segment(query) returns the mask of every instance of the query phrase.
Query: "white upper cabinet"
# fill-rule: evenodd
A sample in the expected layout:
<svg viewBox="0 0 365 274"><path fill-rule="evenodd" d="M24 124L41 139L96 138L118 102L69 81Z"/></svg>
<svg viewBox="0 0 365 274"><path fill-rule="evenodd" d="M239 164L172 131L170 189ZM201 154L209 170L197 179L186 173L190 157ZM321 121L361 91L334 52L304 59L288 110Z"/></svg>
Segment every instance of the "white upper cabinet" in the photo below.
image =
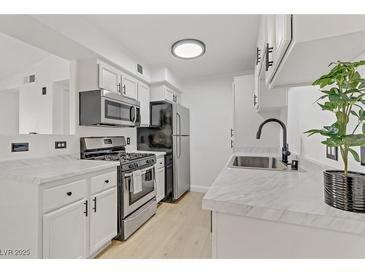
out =
<svg viewBox="0 0 365 274"><path fill-rule="evenodd" d="M287 92L286 88L277 88L271 91L268 87L268 83L274 72L278 64L276 58L281 55L283 39L281 35L277 35L277 30L281 27L275 22L282 20L287 15L280 15L280 19L275 15L261 16L261 18L257 43L254 78L254 89L252 101L254 109L258 112L274 111L284 107L287 105ZM276 46L280 44L280 47Z"/></svg>
<svg viewBox="0 0 365 274"><path fill-rule="evenodd" d="M276 31L275 20L276 15L266 15L265 20L266 39L265 46L265 50L264 48L265 54L264 58L265 76L266 82L268 83L274 70L274 63L273 59L274 53L274 48L276 41L275 42L276 37L275 32Z"/></svg>
<svg viewBox="0 0 365 274"><path fill-rule="evenodd" d="M123 95L136 100L138 99L138 80L126 74L122 74L121 79L121 92Z"/></svg>
<svg viewBox="0 0 365 274"><path fill-rule="evenodd" d="M95 58L79 60L78 59L77 64L78 91L88 91L92 90L103 89L121 94L127 97L137 100L138 96L138 80L132 76L124 72L117 67L103 61Z"/></svg>
<svg viewBox="0 0 365 274"><path fill-rule="evenodd" d="M265 29L260 28L260 32L265 31L266 45L263 65L265 69L265 83L269 88L305 85L309 85L315 80L328 71L328 65L332 62L339 60L344 61L350 61L361 55L364 51L365 31L365 15L263 15L262 20L265 26Z"/></svg>
<svg viewBox="0 0 365 274"><path fill-rule="evenodd" d="M139 82L138 85L138 101L140 102L141 116L141 127L149 127L150 123L150 90L149 86L143 83Z"/></svg>
<svg viewBox="0 0 365 274"><path fill-rule="evenodd" d="M116 69L110 66L108 66L104 64L99 64L99 88L118 93L120 92L120 72Z"/></svg>
<svg viewBox="0 0 365 274"><path fill-rule="evenodd" d="M158 101L165 101L171 103L179 103L179 93L164 85L158 85L160 86L155 86L151 88L151 102Z"/></svg>

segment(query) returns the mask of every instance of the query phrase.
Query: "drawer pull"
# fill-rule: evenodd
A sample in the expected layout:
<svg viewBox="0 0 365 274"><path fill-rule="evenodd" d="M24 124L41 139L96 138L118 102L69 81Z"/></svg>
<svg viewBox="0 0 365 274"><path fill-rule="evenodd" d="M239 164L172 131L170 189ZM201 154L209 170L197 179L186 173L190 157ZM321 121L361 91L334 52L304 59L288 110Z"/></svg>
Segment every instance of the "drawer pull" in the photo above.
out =
<svg viewBox="0 0 365 274"><path fill-rule="evenodd" d="M84 203L85 207L85 209L84 213L87 218L88 214L88 201L87 199Z"/></svg>
<svg viewBox="0 0 365 274"><path fill-rule="evenodd" d="M94 197L93 199L94 203L94 207L93 208L94 212L96 212L96 205L97 201L95 200L98 198Z"/></svg>
<svg viewBox="0 0 365 274"><path fill-rule="evenodd" d="M109 180L105 180L105 183L109 183Z"/></svg>
<svg viewBox="0 0 365 274"><path fill-rule="evenodd" d="M67 194L66 192L67 196L72 196L72 192L67 192Z"/></svg>

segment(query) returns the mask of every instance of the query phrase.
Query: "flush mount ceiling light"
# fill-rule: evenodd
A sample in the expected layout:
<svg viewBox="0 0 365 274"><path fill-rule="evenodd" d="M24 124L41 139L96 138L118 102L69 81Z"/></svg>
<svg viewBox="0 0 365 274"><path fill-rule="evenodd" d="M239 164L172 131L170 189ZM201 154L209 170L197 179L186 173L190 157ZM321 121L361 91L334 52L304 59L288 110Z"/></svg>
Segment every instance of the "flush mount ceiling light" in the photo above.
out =
<svg viewBox="0 0 365 274"><path fill-rule="evenodd" d="M183 59L194 59L204 55L206 49L205 45L202 41L194 39L183 39L174 43L171 48L171 51L174 56Z"/></svg>

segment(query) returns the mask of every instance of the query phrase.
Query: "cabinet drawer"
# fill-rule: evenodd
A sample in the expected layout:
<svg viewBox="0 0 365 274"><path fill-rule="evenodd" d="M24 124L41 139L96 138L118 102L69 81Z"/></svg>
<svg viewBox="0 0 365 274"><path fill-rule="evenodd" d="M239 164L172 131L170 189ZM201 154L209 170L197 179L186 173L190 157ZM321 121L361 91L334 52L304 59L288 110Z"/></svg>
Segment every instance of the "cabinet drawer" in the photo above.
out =
<svg viewBox="0 0 365 274"><path fill-rule="evenodd" d="M99 175L91 178L91 194L94 194L99 192L110 188L117 185L117 171L112 171L114 172L110 172Z"/></svg>
<svg viewBox="0 0 365 274"><path fill-rule="evenodd" d="M86 186L86 179L78 181L59 186L44 190L43 193L43 213L66 205L86 197L87 193Z"/></svg>

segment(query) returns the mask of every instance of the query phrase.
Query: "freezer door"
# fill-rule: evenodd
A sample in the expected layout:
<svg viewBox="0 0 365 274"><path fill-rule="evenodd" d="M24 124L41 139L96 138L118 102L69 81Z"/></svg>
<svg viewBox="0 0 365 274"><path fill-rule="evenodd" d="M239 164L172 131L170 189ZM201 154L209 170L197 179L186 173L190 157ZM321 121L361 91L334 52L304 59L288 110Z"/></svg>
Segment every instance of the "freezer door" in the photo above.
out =
<svg viewBox="0 0 365 274"><path fill-rule="evenodd" d="M189 136L174 136L174 154L173 152L174 158L174 163L173 161L174 168L173 172L174 176L173 192L173 196L174 200L179 198L186 192L190 190L190 141Z"/></svg>
<svg viewBox="0 0 365 274"><path fill-rule="evenodd" d="M174 106L173 104L173 134L176 135L182 135L189 136L190 134L190 116L189 109L184 107L180 105L175 104Z"/></svg>

